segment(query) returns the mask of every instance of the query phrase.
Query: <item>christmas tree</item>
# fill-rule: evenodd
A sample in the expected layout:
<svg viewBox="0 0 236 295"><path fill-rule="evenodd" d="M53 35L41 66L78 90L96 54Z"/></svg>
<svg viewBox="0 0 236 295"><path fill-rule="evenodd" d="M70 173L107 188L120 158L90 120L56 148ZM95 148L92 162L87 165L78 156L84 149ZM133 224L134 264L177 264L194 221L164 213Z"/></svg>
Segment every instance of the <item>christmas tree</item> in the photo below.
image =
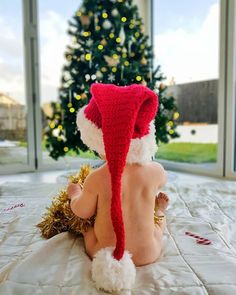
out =
<svg viewBox="0 0 236 295"><path fill-rule="evenodd" d="M64 156L68 151L72 150L79 154L81 150L86 152L87 148L81 141L79 132L76 127L76 114L77 110L87 104L91 96L89 90L92 83L96 82L109 83L113 83L120 86L134 83L146 85L157 93L159 97L159 110L155 120L157 145L161 142L167 143L170 139L178 136L175 130L178 116L174 98L165 95L166 87L162 82L165 78L161 72L159 66L153 70L152 63L153 55L152 48L148 42L148 37L144 33L144 28L142 20L139 15L137 6L133 4L133 0L84 0L81 6L69 22L69 28L68 32L71 36L72 40L65 53L66 60L63 71L58 103L52 103L52 116L48 118L48 125L45 129L44 137L51 157L57 160L60 156Z"/></svg>

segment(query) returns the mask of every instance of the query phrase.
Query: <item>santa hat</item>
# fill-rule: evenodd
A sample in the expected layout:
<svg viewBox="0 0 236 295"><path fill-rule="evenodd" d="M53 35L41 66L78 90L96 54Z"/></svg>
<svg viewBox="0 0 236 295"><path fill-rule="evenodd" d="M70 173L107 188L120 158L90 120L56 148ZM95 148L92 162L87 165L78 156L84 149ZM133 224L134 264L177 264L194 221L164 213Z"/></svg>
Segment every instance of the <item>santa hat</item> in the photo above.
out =
<svg viewBox="0 0 236 295"><path fill-rule="evenodd" d="M131 255L125 249L125 236L120 197L121 189L121 177L126 163L138 163L142 164L151 160L157 150L155 139L155 129L153 121L158 108L158 98L156 94L144 85L133 84L129 86L118 86L111 84L94 83L91 87L91 91L92 97L88 105L80 109L77 115L77 125L80 132L82 141L89 147L102 155L106 156L108 166L111 177L112 191L111 214L111 218L116 238L116 245L115 249L109 248L105 248L97 252L93 260L92 267L92 275L97 287L111 292L131 289L135 279L135 267L131 259Z"/></svg>

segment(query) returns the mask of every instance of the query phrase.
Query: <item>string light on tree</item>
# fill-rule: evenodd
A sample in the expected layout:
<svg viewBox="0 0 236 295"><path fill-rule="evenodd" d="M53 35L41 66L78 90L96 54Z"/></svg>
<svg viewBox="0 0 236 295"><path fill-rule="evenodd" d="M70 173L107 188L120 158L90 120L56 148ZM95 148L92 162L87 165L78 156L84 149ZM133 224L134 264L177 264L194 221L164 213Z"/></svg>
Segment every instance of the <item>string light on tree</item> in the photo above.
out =
<svg viewBox="0 0 236 295"><path fill-rule="evenodd" d="M81 99L81 95L77 94L78 95L75 95L76 100L80 100Z"/></svg>
<svg viewBox="0 0 236 295"><path fill-rule="evenodd" d="M64 152L68 152L69 150L69 148L67 147L65 147L63 148Z"/></svg>
<svg viewBox="0 0 236 295"><path fill-rule="evenodd" d="M109 38L112 39L115 37L114 33L112 31L109 35Z"/></svg>
<svg viewBox="0 0 236 295"><path fill-rule="evenodd" d="M139 74L137 77L136 75L136 79L137 81L141 81L142 79L142 78Z"/></svg>
<svg viewBox="0 0 236 295"><path fill-rule="evenodd" d="M55 127L55 123L53 122L51 122L49 126L50 126L51 129L54 129Z"/></svg>
<svg viewBox="0 0 236 295"><path fill-rule="evenodd" d="M105 20L108 16L109 15L105 12L104 13L103 11L102 16Z"/></svg>

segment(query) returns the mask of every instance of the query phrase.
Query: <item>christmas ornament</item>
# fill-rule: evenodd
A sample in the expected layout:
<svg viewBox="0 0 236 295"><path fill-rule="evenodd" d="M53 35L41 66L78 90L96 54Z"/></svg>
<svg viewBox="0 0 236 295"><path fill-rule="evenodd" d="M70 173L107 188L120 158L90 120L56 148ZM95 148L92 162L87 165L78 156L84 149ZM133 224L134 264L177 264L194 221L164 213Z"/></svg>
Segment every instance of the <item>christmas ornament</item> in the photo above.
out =
<svg viewBox="0 0 236 295"><path fill-rule="evenodd" d="M115 9L117 8L113 9L111 13L112 15L112 16L116 17L119 13L117 9Z"/></svg>
<svg viewBox="0 0 236 295"><path fill-rule="evenodd" d="M97 71L96 73L96 77L99 79L100 79L104 76L103 75L101 71Z"/></svg>
<svg viewBox="0 0 236 295"><path fill-rule="evenodd" d="M106 55L105 54L104 58L107 63L110 67L117 66L119 64L120 60L121 59L117 58L110 57Z"/></svg>
<svg viewBox="0 0 236 295"><path fill-rule="evenodd" d="M94 225L95 216L88 219L83 219L76 216L72 211L70 207L70 202L65 187L65 189L61 190L59 194L53 200L50 207L49 207L44 215L43 214L42 220L37 226L40 230L43 237L48 239L60 233L68 231L76 235L80 235L88 230L88 228ZM79 172L69 177L72 183L79 183L82 187L86 178L92 170L91 166L85 165L81 167ZM64 147L64 151L68 153L68 147Z"/></svg>
<svg viewBox="0 0 236 295"><path fill-rule="evenodd" d="M86 42L86 44L89 48L90 47L93 45L93 41L90 37Z"/></svg>
<svg viewBox="0 0 236 295"><path fill-rule="evenodd" d="M123 75L124 67L125 66L121 65L121 80L123 80Z"/></svg>
<svg viewBox="0 0 236 295"><path fill-rule="evenodd" d="M164 90L166 87L167 86L163 83L161 83L159 87L161 90ZM150 69L150 76L152 76L152 71Z"/></svg>
<svg viewBox="0 0 236 295"><path fill-rule="evenodd" d="M80 18L80 20L83 26L87 26L90 25L90 21L91 23L90 18L90 17L86 15L82 15Z"/></svg>
<svg viewBox="0 0 236 295"><path fill-rule="evenodd" d="M120 45L123 46L125 41L125 33L124 28L122 25L119 35L120 41Z"/></svg>
<svg viewBox="0 0 236 295"><path fill-rule="evenodd" d="M99 42L104 46L108 45L107 44L107 41L104 39L101 40L103 41Z"/></svg>
<svg viewBox="0 0 236 295"><path fill-rule="evenodd" d="M86 82L90 80L90 75L88 74L85 75Z"/></svg>
<svg viewBox="0 0 236 295"><path fill-rule="evenodd" d="M87 97L87 95L88 94L85 93L81 94L81 98L84 99L88 98ZM81 88L82 88L82 87L81 86ZM83 86L83 88L84 88L84 87Z"/></svg>
<svg viewBox="0 0 236 295"><path fill-rule="evenodd" d="M54 137L58 137L60 132L61 131L57 128L55 129L53 129L52 133Z"/></svg>
<svg viewBox="0 0 236 295"><path fill-rule="evenodd" d="M132 42L130 39L128 42L128 54L130 55L131 54L131 50Z"/></svg>
<svg viewBox="0 0 236 295"><path fill-rule="evenodd" d="M108 20L106 20L102 23L104 24L102 25L104 29L110 29L112 26L111 22Z"/></svg>
<svg viewBox="0 0 236 295"><path fill-rule="evenodd" d="M115 82L115 77L113 73L110 73L108 76L108 80L112 83L114 80Z"/></svg>
<svg viewBox="0 0 236 295"><path fill-rule="evenodd" d="M147 59L143 57L141 60L141 64L143 65L147 65Z"/></svg>

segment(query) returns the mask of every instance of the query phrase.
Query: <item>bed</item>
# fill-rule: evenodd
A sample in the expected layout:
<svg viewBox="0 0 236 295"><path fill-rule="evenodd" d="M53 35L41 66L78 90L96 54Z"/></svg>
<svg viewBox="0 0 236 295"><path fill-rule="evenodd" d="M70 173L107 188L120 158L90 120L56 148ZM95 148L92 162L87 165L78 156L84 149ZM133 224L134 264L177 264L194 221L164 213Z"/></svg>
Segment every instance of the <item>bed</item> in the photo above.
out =
<svg viewBox="0 0 236 295"><path fill-rule="evenodd" d="M177 179L166 186L164 191L168 193L171 201L167 213L167 228L164 236L161 257L153 264L137 268L136 282L130 294L134 295L159 294L163 295L176 294L188 294L195 295L212 294L236 295L236 182L224 181L217 181L198 183L181 182ZM69 294L90 295L107 294L101 291L97 291L91 279L90 269L91 263L84 251L83 240L68 233L62 233L48 240L42 238L39 231L35 226L51 200L65 184L59 183L43 183L5 182L0 187L0 294L9 295L41 295L58 294L65 295ZM195 238L185 234L190 232L209 239L212 243L208 245L198 244Z"/></svg>

